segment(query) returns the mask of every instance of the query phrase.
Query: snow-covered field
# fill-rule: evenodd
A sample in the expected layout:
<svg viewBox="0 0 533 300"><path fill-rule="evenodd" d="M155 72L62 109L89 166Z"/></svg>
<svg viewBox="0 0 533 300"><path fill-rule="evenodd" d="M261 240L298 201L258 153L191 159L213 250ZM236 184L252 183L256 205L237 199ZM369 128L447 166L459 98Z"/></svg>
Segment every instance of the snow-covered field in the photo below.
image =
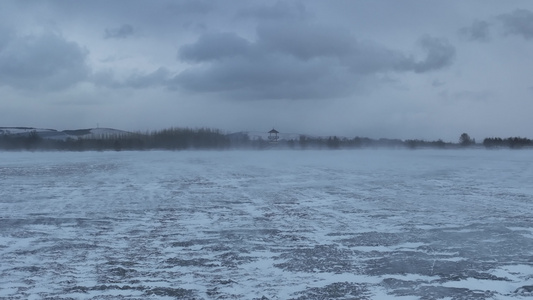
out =
<svg viewBox="0 0 533 300"><path fill-rule="evenodd" d="M443 150L416 150L289 151L272 150L268 151L102 152L0 152L0 299L526 299L533 296L533 151Z"/></svg>

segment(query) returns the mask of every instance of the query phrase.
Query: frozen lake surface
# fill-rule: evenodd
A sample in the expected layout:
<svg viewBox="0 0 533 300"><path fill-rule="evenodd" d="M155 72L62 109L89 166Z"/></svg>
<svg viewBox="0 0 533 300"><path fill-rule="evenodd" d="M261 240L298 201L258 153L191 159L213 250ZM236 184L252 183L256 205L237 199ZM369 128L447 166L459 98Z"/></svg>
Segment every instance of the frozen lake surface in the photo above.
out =
<svg viewBox="0 0 533 300"><path fill-rule="evenodd" d="M178 152L38 152L0 153L0 299L527 299L533 296L533 151L443 150L273 151Z"/></svg>

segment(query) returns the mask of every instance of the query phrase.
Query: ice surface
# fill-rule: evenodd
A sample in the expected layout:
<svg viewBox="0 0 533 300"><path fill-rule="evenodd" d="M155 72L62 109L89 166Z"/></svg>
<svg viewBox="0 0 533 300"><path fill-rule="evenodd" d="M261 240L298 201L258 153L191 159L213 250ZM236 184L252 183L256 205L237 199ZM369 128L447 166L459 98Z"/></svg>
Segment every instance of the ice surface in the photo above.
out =
<svg viewBox="0 0 533 300"><path fill-rule="evenodd" d="M98 152L0 152L0 299L448 299L526 299L533 296L533 151L442 150L416 151L399 150L349 151L272 151Z"/></svg>

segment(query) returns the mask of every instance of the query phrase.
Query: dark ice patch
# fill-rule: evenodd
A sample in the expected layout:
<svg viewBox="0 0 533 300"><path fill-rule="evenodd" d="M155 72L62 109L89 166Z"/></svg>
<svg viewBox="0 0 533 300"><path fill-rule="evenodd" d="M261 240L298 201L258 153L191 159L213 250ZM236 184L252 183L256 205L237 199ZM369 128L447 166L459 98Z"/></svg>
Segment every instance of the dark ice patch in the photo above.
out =
<svg viewBox="0 0 533 300"><path fill-rule="evenodd" d="M346 249L341 249L334 245L318 245L311 248L305 248L295 249L291 251L285 252L275 258L279 260L286 260L282 263L275 264L276 267L289 271L298 272L308 272L312 273L317 272L322 272L341 273L357 271L357 267L354 264L353 256L354 252Z"/></svg>
<svg viewBox="0 0 533 300"><path fill-rule="evenodd" d="M369 292L366 284L347 282L336 282L323 287L317 288L310 288L304 291L296 293L299 295L297 298L290 298L293 300L311 300L334 299L341 299L360 300L373 299Z"/></svg>

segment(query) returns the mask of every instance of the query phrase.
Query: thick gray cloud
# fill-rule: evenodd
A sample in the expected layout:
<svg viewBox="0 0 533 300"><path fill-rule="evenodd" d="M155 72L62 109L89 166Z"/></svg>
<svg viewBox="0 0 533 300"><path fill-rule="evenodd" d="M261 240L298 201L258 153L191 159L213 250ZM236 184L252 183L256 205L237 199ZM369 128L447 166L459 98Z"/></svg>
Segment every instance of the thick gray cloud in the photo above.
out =
<svg viewBox="0 0 533 300"><path fill-rule="evenodd" d="M0 85L6 85L21 89L54 90L65 88L77 83L86 79L90 73L90 69L87 64L86 59L88 52L76 43L67 40L59 34L51 32L43 32L45 33L20 36L9 33L0 38Z"/></svg>
<svg viewBox="0 0 533 300"><path fill-rule="evenodd" d="M323 57L340 57L349 55L356 47L354 39L346 29L336 28L321 24L316 24L305 22L290 22L285 22L267 23L258 27L257 32L258 39L257 42L258 46L263 48L267 51L275 51L279 53L290 55L302 60L306 60Z"/></svg>
<svg viewBox="0 0 533 300"><path fill-rule="evenodd" d="M231 57L247 55L250 47L250 42L234 33L216 33L214 34L207 34L203 35L193 44L185 45L181 47L178 54L178 58L184 61L193 63L205 61L220 60Z"/></svg>
<svg viewBox="0 0 533 300"><path fill-rule="evenodd" d="M470 26L464 27L460 29L460 34L462 34L467 40L474 41L486 41L490 40L490 28L491 24L487 21L485 21L475 20Z"/></svg>
<svg viewBox="0 0 533 300"><path fill-rule="evenodd" d="M104 38L109 39L121 39L129 37L133 35L134 33L134 29L132 25L128 24L125 24L117 28L109 28L105 30L105 33Z"/></svg>
<svg viewBox="0 0 533 300"><path fill-rule="evenodd" d="M420 39L420 44L422 48L426 51L426 55L425 59L419 62L415 63L414 68L415 72L421 73L440 69L448 66L452 63L455 56L455 49L447 40L428 36L424 36L424 37Z"/></svg>
<svg viewBox="0 0 533 300"><path fill-rule="evenodd" d="M525 9L518 9L510 13L502 14L497 18L501 21L506 35L517 35L521 36L526 39L533 39L533 12Z"/></svg>
<svg viewBox="0 0 533 300"><path fill-rule="evenodd" d="M347 77L325 60L316 60L312 62L304 62L288 56L272 54L274 55L244 56L212 63L206 68L201 67L188 69L175 77L175 83L191 91L198 92L218 92L230 98L249 99L324 99L345 94L349 88L349 77Z"/></svg>
<svg viewBox="0 0 533 300"><path fill-rule="evenodd" d="M418 61L411 56L370 42L360 43L346 30L323 25L289 21L263 24L257 28L257 40L250 41L233 33L212 33L203 35L195 42L181 47L178 56L182 61L190 63L190 67L174 78L173 83L193 92L220 92L231 98L280 99L301 99L318 98L325 99L349 94L359 87L357 83L365 76L372 76L379 73L412 71L418 73L437 70L448 66L452 63L455 53L454 47L445 40L424 36L418 43L427 56Z"/></svg>
<svg viewBox="0 0 533 300"><path fill-rule="evenodd" d="M469 26L464 27L459 30L460 34L471 41L480 41L484 42L489 41L492 34L491 31L492 28L499 28L504 36L520 36L527 40L533 39L533 12L526 9L517 9L509 13L500 14L495 16L489 20L476 20Z"/></svg>

